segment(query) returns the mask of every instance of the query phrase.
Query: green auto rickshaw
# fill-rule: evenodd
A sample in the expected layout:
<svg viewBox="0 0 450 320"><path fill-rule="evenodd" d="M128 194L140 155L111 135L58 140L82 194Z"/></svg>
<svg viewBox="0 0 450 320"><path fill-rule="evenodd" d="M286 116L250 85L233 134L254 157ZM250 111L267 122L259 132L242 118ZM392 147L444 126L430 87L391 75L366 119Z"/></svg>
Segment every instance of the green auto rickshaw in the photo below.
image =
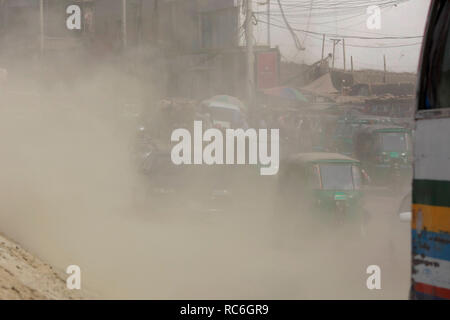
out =
<svg viewBox="0 0 450 320"><path fill-rule="evenodd" d="M375 125L368 125L362 128L354 137L355 151L356 158L360 160L363 168L367 171L375 184L389 186L396 190L398 190L410 183L412 172L412 141L411 137L412 133L410 129L394 125L379 124Z"/></svg>
<svg viewBox="0 0 450 320"><path fill-rule="evenodd" d="M349 156L355 156L354 136L364 127L377 124L392 124L391 119L384 117L373 116L362 114L356 113L352 113L338 119L333 137L334 150L339 153Z"/></svg>
<svg viewBox="0 0 450 320"><path fill-rule="evenodd" d="M365 174L361 170L359 161L341 154L333 153L318 152L314 153L302 153L294 155L281 162L278 183L279 197L292 213L311 214L320 221L341 224L353 221L361 224L365 223L364 211L362 207L362 185L366 181Z"/></svg>

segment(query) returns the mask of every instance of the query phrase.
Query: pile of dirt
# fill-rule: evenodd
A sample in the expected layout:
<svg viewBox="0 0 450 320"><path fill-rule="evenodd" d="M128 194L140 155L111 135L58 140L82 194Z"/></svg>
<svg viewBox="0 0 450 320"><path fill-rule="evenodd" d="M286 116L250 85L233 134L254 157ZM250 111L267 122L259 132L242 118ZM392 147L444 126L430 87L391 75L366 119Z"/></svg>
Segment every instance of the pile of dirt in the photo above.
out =
<svg viewBox="0 0 450 320"><path fill-rule="evenodd" d="M33 300L56 299L60 300L75 299L82 299L85 295L82 291L66 289L65 274L59 271L54 270L51 266L41 261L19 246L0 235L0 300L15 300L20 299Z"/></svg>

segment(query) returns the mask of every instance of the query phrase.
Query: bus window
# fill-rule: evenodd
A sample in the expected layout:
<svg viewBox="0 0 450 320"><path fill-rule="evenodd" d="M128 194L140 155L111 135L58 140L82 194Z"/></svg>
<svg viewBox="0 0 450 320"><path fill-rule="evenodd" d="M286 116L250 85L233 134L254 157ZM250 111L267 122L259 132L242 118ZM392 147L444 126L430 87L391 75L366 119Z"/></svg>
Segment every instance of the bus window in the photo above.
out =
<svg viewBox="0 0 450 320"><path fill-rule="evenodd" d="M450 86L450 34L449 30L450 22L450 1L442 1L435 6L431 13L429 27L430 28L423 51L420 89L419 100L419 109L431 109L450 108L450 93L448 89Z"/></svg>
<svg viewBox="0 0 450 320"><path fill-rule="evenodd" d="M450 89L449 91L450 85L450 33L447 29L447 36L444 55L443 62L441 70L440 79L437 89L438 93L437 94L437 108L450 108Z"/></svg>
<svg viewBox="0 0 450 320"><path fill-rule="evenodd" d="M311 184L312 188L316 189L320 189L321 187L321 182L319 165L315 165L311 167L308 173L308 177L309 181Z"/></svg>
<svg viewBox="0 0 450 320"><path fill-rule="evenodd" d="M352 166L352 171L354 183L355 189L357 190L361 189L362 185L362 181L361 170L359 166Z"/></svg>

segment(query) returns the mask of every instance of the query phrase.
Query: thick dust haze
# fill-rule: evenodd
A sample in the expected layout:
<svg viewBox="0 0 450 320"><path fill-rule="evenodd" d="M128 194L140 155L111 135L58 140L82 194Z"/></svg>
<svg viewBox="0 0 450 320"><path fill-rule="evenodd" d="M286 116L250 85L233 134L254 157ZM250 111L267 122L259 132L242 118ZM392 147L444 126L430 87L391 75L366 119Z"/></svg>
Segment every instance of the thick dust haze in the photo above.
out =
<svg viewBox="0 0 450 320"><path fill-rule="evenodd" d="M119 53L123 41L120 21L115 18L102 26L105 36L99 36L101 45L105 45L108 59L95 58L83 51L41 49L45 54L33 53L24 44L38 48L36 29L38 14L34 12L29 16L19 16L15 23L22 24L25 31L4 29L2 35L10 45L0 54L0 67L8 71L8 81L0 84L0 232L63 272L70 265L80 265L83 289L88 297L115 299L407 299L410 277L410 225L400 223L397 214L400 198L383 189L367 189L361 210L368 214L368 224L364 235L354 226L322 225L307 209L289 208L279 200L278 176L259 176L259 168L231 166L222 171L220 166L199 169L198 174L177 177L185 191L209 189L212 193L216 182L226 181L233 198L225 198L225 204L211 202L207 193L177 194L168 200L151 197L152 176L142 172L139 160L147 150L136 150L140 135L153 131L152 124L160 123L155 111L162 99L167 98L161 87L171 87L176 92L176 80L167 75L172 55L163 66L159 65L143 70L134 61L143 51ZM189 87L178 88L179 96L190 94L207 99L225 89L245 92L245 67L233 46L232 54L223 59L217 54L192 60L190 68L212 68L207 90L190 72L178 75ZM182 46L197 42L179 27L161 35L156 34L152 19L151 40L163 47L172 35L175 58ZM376 264L382 269L382 290L368 290L366 268ZM304 74L320 73L329 62L326 58ZM197 21L179 21L179 25L198 31ZM167 21L161 19L160 30L165 31ZM46 26L48 34L58 31ZM86 31L88 42L95 38ZM104 44L108 41L114 42L110 49ZM158 53L165 58L163 50L154 49ZM48 43L59 38L48 36ZM139 39L129 36L128 43ZM145 57L152 61L152 51ZM130 23L129 30L139 25ZM230 31L229 36L234 41L235 35ZM170 135L162 139L170 143ZM179 15L187 15L180 9Z"/></svg>
<svg viewBox="0 0 450 320"><path fill-rule="evenodd" d="M157 95L130 76L106 64L81 72L80 80L66 81L58 75L52 75L53 86L37 91L24 91L22 80L16 79L1 98L0 135L1 154L0 187L0 223L2 232L61 270L72 264L80 265L82 272L82 287L93 296L101 298L170 298L175 299L220 298L291 299L306 298L406 298L409 278L407 232L402 234L394 230L396 201L374 196L367 204L372 216L368 236L362 240L353 232L322 227L314 229L308 220L299 216L286 216L275 204L275 181L272 176L255 182L235 173L233 184L242 192L230 211L195 210L173 203L171 208L156 207L147 200L136 205L136 194L145 189L148 177L140 175L133 160L132 151L139 124L138 119L124 106L129 105L151 108ZM383 272L383 291L369 291L366 287L366 267L372 264L381 265ZM59 73L77 69L75 65L61 65ZM39 86L50 81L37 79ZM187 185L203 183L194 180Z"/></svg>

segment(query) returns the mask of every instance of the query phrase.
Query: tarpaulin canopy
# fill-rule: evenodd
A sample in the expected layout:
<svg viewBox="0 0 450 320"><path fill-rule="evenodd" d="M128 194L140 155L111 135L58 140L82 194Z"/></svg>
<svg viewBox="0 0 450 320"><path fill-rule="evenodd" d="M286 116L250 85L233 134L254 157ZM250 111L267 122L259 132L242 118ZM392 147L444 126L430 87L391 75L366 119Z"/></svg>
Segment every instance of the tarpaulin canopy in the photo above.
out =
<svg viewBox="0 0 450 320"><path fill-rule="evenodd" d="M328 96L340 93L338 91L333 84L330 73L327 73L325 74L309 84L308 85L301 88L300 91L311 94L321 96Z"/></svg>
<svg viewBox="0 0 450 320"><path fill-rule="evenodd" d="M237 98L232 96L226 95L217 95L207 100L203 101L203 103L209 106L224 107L237 108L242 111L246 112L247 108L245 104Z"/></svg>

